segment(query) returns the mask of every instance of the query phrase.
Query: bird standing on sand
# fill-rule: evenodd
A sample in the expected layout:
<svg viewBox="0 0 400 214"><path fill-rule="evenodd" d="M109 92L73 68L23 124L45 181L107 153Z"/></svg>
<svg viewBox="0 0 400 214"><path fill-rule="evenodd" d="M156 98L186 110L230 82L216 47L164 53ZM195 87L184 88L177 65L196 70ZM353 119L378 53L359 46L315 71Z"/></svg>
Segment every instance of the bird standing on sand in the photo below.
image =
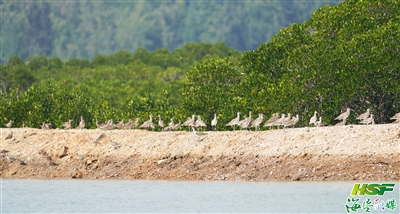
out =
<svg viewBox="0 0 400 214"><path fill-rule="evenodd" d="M400 123L400 112L394 115L394 116L389 119L392 120L396 120L393 122L391 122L395 124Z"/></svg>
<svg viewBox="0 0 400 214"><path fill-rule="evenodd" d="M158 119L158 123L159 127L163 128L164 126L164 122L161 118L161 115L158 115L159 121Z"/></svg>
<svg viewBox="0 0 400 214"><path fill-rule="evenodd" d="M152 121L152 116L151 114L149 115L150 119L149 120L144 122L140 127L141 128L147 128L149 131L149 127L150 128L154 129L155 127L154 123Z"/></svg>
<svg viewBox="0 0 400 214"><path fill-rule="evenodd" d="M375 124L373 117L373 114L370 114L370 117L367 118L360 122L362 124L366 124L367 125L371 124Z"/></svg>
<svg viewBox="0 0 400 214"><path fill-rule="evenodd" d="M315 127L315 123L317 120L317 111L315 111L313 116L310 120L309 125L314 124Z"/></svg>
<svg viewBox="0 0 400 214"><path fill-rule="evenodd" d="M299 116L297 113L296 117L292 117L292 119L288 125L286 126L295 126L299 120Z"/></svg>
<svg viewBox="0 0 400 214"><path fill-rule="evenodd" d="M274 122L279 119L279 113L274 113L272 117L268 120L266 122L264 125L265 127L270 126L272 126L270 127L274 126Z"/></svg>
<svg viewBox="0 0 400 214"><path fill-rule="evenodd" d="M333 126L345 126L346 124L346 122L347 118L346 118L344 119L343 120L343 121L336 124Z"/></svg>
<svg viewBox="0 0 400 214"><path fill-rule="evenodd" d="M233 127L234 131L235 130L235 126L239 123L240 119L240 112L237 112L237 117L233 119L228 123L227 122L226 126L229 126Z"/></svg>
<svg viewBox="0 0 400 214"><path fill-rule="evenodd" d="M350 111L353 109L347 108L346 112L344 112L334 119L337 120L342 120L347 119L350 114Z"/></svg>
<svg viewBox="0 0 400 214"><path fill-rule="evenodd" d="M275 124L278 128L279 130L279 126L282 125L283 125L283 121L284 121L286 117L285 118L285 114L282 114L281 117L274 122L274 126Z"/></svg>
<svg viewBox="0 0 400 214"><path fill-rule="evenodd" d="M252 122L251 123L251 127L255 127L255 130L260 130L259 126L263 121L264 115L261 113L260 113L258 118L257 118Z"/></svg>
<svg viewBox="0 0 400 214"><path fill-rule="evenodd" d="M8 128L12 128L13 122L11 119L7 124L4 125Z"/></svg>
<svg viewBox="0 0 400 214"><path fill-rule="evenodd" d="M65 122L60 126L64 127L64 130L67 130L71 128L71 125L73 120L70 119L68 122Z"/></svg>
<svg viewBox="0 0 400 214"><path fill-rule="evenodd" d="M195 115L191 115L193 116L190 118L181 125L182 126L188 126L188 131L190 131L190 128L194 126L195 124Z"/></svg>
<svg viewBox="0 0 400 214"><path fill-rule="evenodd" d="M175 126L174 119L175 118L171 118L170 121L170 122L167 127L163 128L162 131L172 131L173 127Z"/></svg>
<svg viewBox="0 0 400 214"><path fill-rule="evenodd" d="M217 114L214 114L214 118L211 122L211 127L213 131L216 131L216 127L218 120Z"/></svg>
<svg viewBox="0 0 400 214"><path fill-rule="evenodd" d="M251 117L252 111L249 111L249 115L250 116L246 117L245 118L241 124L240 125L242 129L247 129L251 123L252 119Z"/></svg>
<svg viewBox="0 0 400 214"><path fill-rule="evenodd" d="M370 109L368 108L366 112L363 113L356 117L358 118L355 119L359 120L363 120L367 119L370 115Z"/></svg>
<svg viewBox="0 0 400 214"><path fill-rule="evenodd" d="M316 121L315 124L316 127L321 127L322 125L322 117L319 117L319 121Z"/></svg>
<svg viewBox="0 0 400 214"><path fill-rule="evenodd" d="M83 118L83 116L81 116L81 120L78 127L77 128L77 129L81 129L81 130L85 128L85 122Z"/></svg>
<svg viewBox="0 0 400 214"><path fill-rule="evenodd" d="M198 114L197 119L195 122L195 126L196 128L201 127L207 127L207 124L202 120L200 114L199 116Z"/></svg>
<svg viewBox="0 0 400 214"><path fill-rule="evenodd" d="M115 142L111 140L110 141L110 145L115 149L117 149L121 147L121 145L116 142Z"/></svg>

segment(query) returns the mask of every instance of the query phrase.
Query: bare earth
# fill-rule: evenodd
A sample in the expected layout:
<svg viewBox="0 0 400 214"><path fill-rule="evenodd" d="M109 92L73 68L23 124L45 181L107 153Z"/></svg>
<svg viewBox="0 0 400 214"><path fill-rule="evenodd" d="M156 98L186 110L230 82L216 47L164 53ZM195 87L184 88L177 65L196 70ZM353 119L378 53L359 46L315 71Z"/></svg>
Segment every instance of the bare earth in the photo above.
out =
<svg viewBox="0 0 400 214"><path fill-rule="evenodd" d="M6 158L5 153L0 153L0 177L5 178L71 178L76 166L82 174L84 179L146 179L256 181L333 181L366 180L387 181L400 179L400 126L395 124L366 125L350 125L341 127L295 128L257 132L253 131L207 132L203 135L199 136L191 132L154 132L142 130L44 130L25 128L1 129L1 148L9 151L8 155L17 159L11 162ZM110 139L121 146L116 148L110 144ZM77 159L76 153L84 157L83 161ZM104 137L94 142L103 133ZM64 146L68 148L64 154Z"/></svg>

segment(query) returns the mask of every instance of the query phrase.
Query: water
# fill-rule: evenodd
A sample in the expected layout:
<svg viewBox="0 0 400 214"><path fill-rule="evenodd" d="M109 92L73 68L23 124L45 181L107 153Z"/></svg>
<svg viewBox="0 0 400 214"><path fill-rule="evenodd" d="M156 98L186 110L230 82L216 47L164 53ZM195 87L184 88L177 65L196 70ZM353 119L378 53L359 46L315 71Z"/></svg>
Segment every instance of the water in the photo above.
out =
<svg viewBox="0 0 400 214"><path fill-rule="evenodd" d="M115 213L127 212L132 213L158 213L175 212L184 213L188 212L193 213L199 212L204 213L279 213L283 212L288 213L345 213L345 205L355 182L189 182L165 181L109 180L105 181L93 180L14 180L2 179L1 190L1 213L20 213L24 212L47 213L106 213L110 212ZM399 184L397 181L394 192L386 193L383 197L396 198L397 212L385 211L391 213L397 213L399 209ZM366 197L359 197L363 201ZM363 209L358 212L364 213Z"/></svg>

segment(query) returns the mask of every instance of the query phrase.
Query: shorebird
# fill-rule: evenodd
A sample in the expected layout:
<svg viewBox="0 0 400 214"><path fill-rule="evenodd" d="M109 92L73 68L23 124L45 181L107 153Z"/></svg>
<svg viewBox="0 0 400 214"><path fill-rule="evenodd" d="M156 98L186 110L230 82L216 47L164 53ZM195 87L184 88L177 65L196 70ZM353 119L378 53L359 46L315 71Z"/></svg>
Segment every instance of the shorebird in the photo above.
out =
<svg viewBox="0 0 400 214"><path fill-rule="evenodd" d="M52 129L52 124L51 123L47 123L43 122L41 128L42 129L47 130Z"/></svg>
<svg viewBox="0 0 400 214"><path fill-rule="evenodd" d="M96 125L98 129L106 129L107 128L109 124L107 123L99 123L97 119L96 121Z"/></svg>
<svg viewBox="0 0 400 214"><path fill-rule="evenodd" d="M297 113L296 117L292 117L292 119L288 125L286 126L293 126L291 125L295 126L299 120L299 116Z"/></svg>
<svg viewBox="0 0 400 214"><path fill-rule="evenodd" d="M172 130L177 130L181 125L181 120L179 120L178 124L176 124L173 128L172 126Z"/></svg>
<svg viewBox="0 0 400 214"><path fill-rule="evenodd" d="M83 156L78 155L78 153L76 153L76 158L81 161L85 159L85 157Z"/></svg>
<svg viewBox="0 0 400 214"><path fill-rule="evenodd" d="M288 116L284 118L282 122L281 121L281 125L285 126L283 127L285 128L291 124L292 120L291 113L288 113Z"/></svg>
<svg viewBox="0 0 400 214"><path fill-rule="evenodd" d="M251 123L252 119L251 116L252 112L250 110L249 112L249 116L244 119L243 123L240 124L242 125L240 125L242 129L247 129Z"/></svg>
<svg viewBox="0 0 400 214"><path fill-rule="evenodd" d="M196 128L201 127L207 127L207 124L202 120L200 114L199 116L198 114L197 119L195 122L195 126Z"/></svg>
<svg viewBox="0 0 400 214"><path fill-rule="evenodd" d="M121 129L125 126L123 125L125 125L123 120L122 119L119 123L115 124L115 127Z"/></svg>
<svg viewBox="0 0 400 214"><path fill-rule="evenodd" d="M128 119L130 120L122 126L122 129L127 130L127 129L131 129L133 125L133 123L132 119Z"/></svg>
<svg viewBox="0 0 400 214"><path fill-rule="evenodd" d="M400 112L398 112L398 113L394 115L394 116L389 119L392 120L396 120L392 123L399 123L396 121L400 121Z"/></svg>
<svg viewBox="0 0 400 214"><path fill-rule="evenodd" d="M343 120L343 121L336 124L333 126L345 126L346 124L346 122L347 118L346 118L344 119Z"/></svg>
<svg viewBox="0 0 400 214"><path fill-rule="evenodd" d="M64 130L67 130L71 128L71 125L73 120L70 119L68 122L65 122L60 126L64 127Z"/></svg>
<svg viewBox="0 0 400 214"><path fill-rule="evenodd" d="M181 125L182 126L186 126L190 127L188 129L189 132L190 130L190 128L195 125L195 115L192 115L192 118L190 118Z"/></svg>
<svg viewBox="0 0 400 214"><path fill-rule="evenodd" d="M149 131L149 127L150 128L154 129L155 127L154 123L152 121L152 116L151 114L149 115L150 119L149 120L144 122L140 127L141 128L147 128Z"/></svg>
<svg viewBox="0 0 400 214"><path fill-rule="evenodd" d="M346 118L350 115L350 111L353 109L347 108L346 112L344 112L334 119L337 120L341 120L348 119Z"/></svg>
<svg viewBox="0 0 400 214"><path fill-rule="evenodd" d="M269 126L271 127L273 126L275 121L278 119L279 119L279 113L274 113L272 117L268 120L266 122L264 125L265 127Z"/></svg>
<svg viewBox="0 0 400 214"><path fill-rule="evenodd" d="M313 116L310 120L309 125L314 124L315 127L315 123L317 120L317 118L316 114L317 116L317 111L315 111Z"/></svg>
<svg viewBox="0 0 400 214"><path fill-rule="evenodd" d="M233 127L234 131L235 130L235 126L239 123L240 119L240 112L237 112L237 117L233 119L228 123L227 122L226 126L229 126Z"/></svg>
<svg viewBox="0 0 400 214"><path fill-rule="evenodd" d="M140 125L140 121L141 119L140 118L136 118L135 122L133 124L133 128L134 128Z"/></svg>
<svg viewBox="0 0 400 214"><path fill-rule="evenodd" d="M360 122L362 124L366 124L367 125L371 124L375 124L373 117L373 114L370 114L370 117L367 118Z"/></svg>
<svg viewBox="0 0 400 214"><path fill-rule="evenodd" d="M85 127L85 122L83 118L83 116L81 116L81 120L78 126L78 127L75 128L77 129L84 129Z"/></svg>
<svg viewBox="0 0 400 214"><path fill-rule="evenodd" d="M161 115L158 115L159 121L158 119L158 123L159 127L163 128L164 126L164 122L161 118Z"/></svg>
<svg viewBox="0 0 400 214"><path fill-rule="evenodd" d="M282 124L286 117L285 118L285 114L282 114L281 117L274 122L274 125L278 127L279 130L279 126L282 125Z"/></svg>
<svg viewBox="0 0 400 214"><path fill-rule="evenodd" d="M322 125L322 117L319 117L319 121L316 121L315 124L316 127L321 127Z"/></svg>
<svg viewBox="0 0 400 214"><path fill-rule="evenodd" d="M213 131L216 131L216 127L218 120L217 114L214 114L214 118L211 122L211 127Z"/></svg>
<svg viewBox="0 0 400 214"><path fill-rule="evenodd" d="M171 117L170 122L167 127L163 128L162 131L171 131L175 125L174 120L173 122L174 118L172 118Z"/></svg>
<svg viewBox="0 0 400 214"><path fill-rule="evenodd" d="M252 122L251 123L251 127L255 127L255 130L260 130L259 127L259 125L263 122L264 116L262 113L260 113L258 118L257 118Z"/></svg>
<svg viewBox="0 0 400 214"><path fill-rule="evenodd" d="M363 120L367 119L370 115L370 110L368 107L367 111L359 115L356 119L359 120Z"/></svg>
<svg viewBox="0 0 400 214"><path fill-rule="evenodd" d="M7 124L4 125L8 128L12 128L13 122L11 119Z"/></svg>

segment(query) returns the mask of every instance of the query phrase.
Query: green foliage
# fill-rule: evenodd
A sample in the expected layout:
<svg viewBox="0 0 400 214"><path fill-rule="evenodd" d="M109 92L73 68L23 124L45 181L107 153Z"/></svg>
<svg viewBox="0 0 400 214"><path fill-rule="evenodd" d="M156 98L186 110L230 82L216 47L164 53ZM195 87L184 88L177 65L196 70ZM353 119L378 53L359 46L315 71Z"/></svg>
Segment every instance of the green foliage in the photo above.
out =
<svg viewBox="0 0 400 214"><path fill-rule="evenodd" d="M292 23L305 21L315 9L327 4L336 5L341 0L278 1L258 1L252 0L240 1L212 0L207 2L197 1L119 1L115 2L99 1L66 1L62 2L46 1L1 1L0 6L3 15L1 32L3 53L0 63L5 63L9 57L16 55L21 57L25 60L30 56L57 56L65 61L74 58L83 58L91 60L100 54L109 55L123 49L132 52L137 50L141 47L152 51L162 48L169 50L174 50L193 42L224 42L229 46L241 51L254 49L262 43L267 41L282 28Z"/></svg>
<svg viewBox="0 0 400 214"><path fill-rule="evenodd" d="M173 117L177 120L185 120L193 114L200 115L209 125L215 113L219 115L218 131L226 129L224 125L240 111L242 115L252 111L254 116L261 112L268 117L275 112L299 114L300 118L299 126L306 125L314 111L318 111L325 123L334 124L333 119L348 107L354 109L356 113L364 112L367 108L371 109L377 123L388 123L390 117L399 111L400 99L400 39L400 4L395 1L362 1L348 0L334 7L327 6L316 10L308 21L284 28L267 43L260 45L256 50L244 52L241 56L235 51L222 43L212 44L207 43L189 44L170 52L165 47L152 52L142 48L131 54L125 50L109 56L97 55L92 62L75 58L64 63L57 58L30 57L26 64L18 57L11 57L6 65L1 65L2 78L1 86L8 92L1 95L0 112L4 123L11 119L20 125L24 123L37 127L42 120L51 121L57 125L69 119L79 120L80 114L87 118L89 126L93 127L96 119L102 122L109 119L126 120L139 117L146 121L150 114L154 116L162 115L165 121ZM22 90L34 81L38 81L26 91ZM348 122L355 123L353 112ZM30 111L35 113L31 117L24 118ZM55 83L48 83L48 79L53 79ZM142 3L141 8L148 4Z"/></svg>

